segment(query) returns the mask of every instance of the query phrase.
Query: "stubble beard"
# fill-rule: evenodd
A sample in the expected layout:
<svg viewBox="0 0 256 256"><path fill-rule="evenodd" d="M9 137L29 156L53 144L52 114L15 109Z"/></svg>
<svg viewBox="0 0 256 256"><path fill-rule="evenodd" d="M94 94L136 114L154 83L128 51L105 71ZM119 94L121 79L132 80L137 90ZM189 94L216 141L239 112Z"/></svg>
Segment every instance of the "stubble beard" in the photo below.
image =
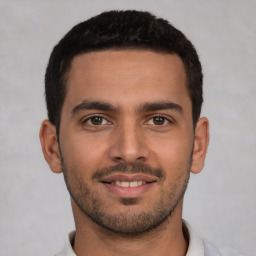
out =
<svg viewBox="0 0 256 256"><path fill-rule="evenodd" d="M89 219L103 228L115 234L126 236L137 236L145 234L160 227L167 221L169 221L177 206L181 202L183 198L189 181L191 162L189 162L187 170L180 170L180 176L168 186L169 190L164 192L161 188L162 198L158 201L152 204L149 211L133 211L132 206L138 203L138 198L120 198L120 204L128 206L126 211L113 214L109 214L102 209L102 204L100 199L94 191L90 190L88 184L78 177L68 177L71 173L74 175L72 168L68 169L62 157L62 168L66 185L71 197L79 208ZM122 164L114 167L97 170L95 176L106 173L112 173L116 170L122 170L126 173L135 173L141 171L146 174L162 175L162 181L165 181L165 172L161 169L153 169L149 166L144 164L134 164L128 167L127 165Z"/></svg>

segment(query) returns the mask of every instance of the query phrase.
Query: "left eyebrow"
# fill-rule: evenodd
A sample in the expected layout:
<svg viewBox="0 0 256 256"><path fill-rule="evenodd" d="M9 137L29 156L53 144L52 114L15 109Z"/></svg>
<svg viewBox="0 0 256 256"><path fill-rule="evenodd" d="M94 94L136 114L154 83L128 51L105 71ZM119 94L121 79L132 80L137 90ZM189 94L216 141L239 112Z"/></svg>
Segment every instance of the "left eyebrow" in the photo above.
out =
<svg viewBox="0 0 256 256"><path fill-rule="evenodd" d="M167 110L173 110L179 112L181 115L183 111L183 110L181 106L179 104L172 102L156 102L152 103L146 103L141 106L138 108L138 112L148 112L152 111Z"/></svg>

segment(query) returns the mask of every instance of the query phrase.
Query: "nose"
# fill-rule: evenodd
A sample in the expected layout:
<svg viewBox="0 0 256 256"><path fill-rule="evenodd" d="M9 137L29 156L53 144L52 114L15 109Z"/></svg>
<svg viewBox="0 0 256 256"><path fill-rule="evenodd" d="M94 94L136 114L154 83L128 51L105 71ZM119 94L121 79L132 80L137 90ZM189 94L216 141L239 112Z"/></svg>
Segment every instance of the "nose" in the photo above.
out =
<svg viewBox="0 0 256 256"><path fill-rule="evenodd" d="M122 127L118 128L113 137L112 143L109 149L109 157L112 161L120 163L131 164L137 162L145 162L148 158L149 154L149 150L146 144L145 137L142 128L138 127L134 124L130 124L128 125L123 125Z"/></svg>

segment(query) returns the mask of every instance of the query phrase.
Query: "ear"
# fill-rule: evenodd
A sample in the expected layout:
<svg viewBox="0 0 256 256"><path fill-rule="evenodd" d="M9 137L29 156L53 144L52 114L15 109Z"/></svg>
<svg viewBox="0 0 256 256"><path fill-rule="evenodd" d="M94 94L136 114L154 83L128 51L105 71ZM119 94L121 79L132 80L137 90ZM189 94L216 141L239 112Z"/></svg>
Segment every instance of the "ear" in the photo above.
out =
<svg viewBox="0 0 256 256"><path fill-rule="evenodd" d="M40 133L39 134L41 145L45 160L46 160L51 170L55 173L60 173L62 172L61 159L59 151L57 138L56 131L56 127L48 120L44 120L41 125Z"/></svg>
<svg viewBox="0 0 256 256"><path fill-rule="evenodd" d="M198 120L195 130L194 143L194 147L192 160L191 171L193 173L199 173L202 169L204 165L204 162L209 142L209 123L208 119L203 117Z"/></svg>

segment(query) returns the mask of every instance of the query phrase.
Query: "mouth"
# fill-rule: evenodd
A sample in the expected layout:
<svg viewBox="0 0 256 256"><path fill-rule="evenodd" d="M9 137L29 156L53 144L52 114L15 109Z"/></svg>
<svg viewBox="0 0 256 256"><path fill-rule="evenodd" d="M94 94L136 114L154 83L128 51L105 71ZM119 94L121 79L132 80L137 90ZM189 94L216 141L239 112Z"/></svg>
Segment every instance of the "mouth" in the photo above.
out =
<svg viewBox="0 0 256 256"><path fill-rule="evenodd" d="M139 196L147 191L157 182L157 178L149 176L142 174L135 174L131 175L123 174L113 174L111 175L106 177L101 180L100 181L108 191L115 195L119 197L128 198L134 198Z"/></svg>
<svg viewBox="0 0 256 256"><path fill-rule="evenodd" d="M113 184L117 186L124 187L122 188L129 187L135 187L140 186L146 184L146 183L147 182L143 181L139 180L141 181L133 181L129 182L128 180L128 182L124 181L115 181L108 184Z"/></svg>

